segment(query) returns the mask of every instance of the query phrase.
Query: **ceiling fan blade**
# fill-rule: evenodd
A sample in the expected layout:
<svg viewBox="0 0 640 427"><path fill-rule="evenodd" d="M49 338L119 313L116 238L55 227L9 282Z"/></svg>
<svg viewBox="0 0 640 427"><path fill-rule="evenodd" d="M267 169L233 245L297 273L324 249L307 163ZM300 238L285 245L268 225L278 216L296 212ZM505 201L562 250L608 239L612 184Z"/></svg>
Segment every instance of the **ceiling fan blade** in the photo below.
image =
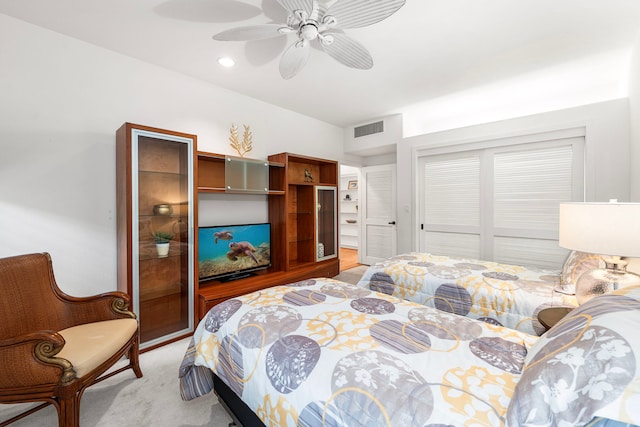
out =
<svg viewBox="0 0 640 427"><path fill-rule="evenodd" d="M403 6L406 0L357 0L341 1L339 0L330 6L325 15L334 16L337 20L337 27L343 29L364 27L376 23L385 19L390 16Z"/></svg>
<svg viewBox="0 0 640 427"><path fill-rule="evenodd" d="M213 36L213 39L220 41L245 41L266 39L279 36L285 34L280 30L291 31L286 25L280 24L262 24L264 25L259 25L239 27L223 31Z"/></svg>
<svg viewBox="0 0 640 427"><path fill-rule="evenodd" d="M282 78L289 79L295 76L305 65L310 55L310 43L296 41L296 42L287 49L282 56L280 61L279 68Z"/></svg>
<svg viewBox="0 0 640 427"><path fill-rule="evenodd" d="M322 49L332 57L344 65L352 68L361 69L370 69L373 65L373 60L367 49L355 40L341 33L324 33L324 36L332 37L333 41L329 44L321 43Z"/></svg>
<svg viewBox="0 0 640 427"><path fill-rule="evenodd" d="M296 10L302 10L306 12L308 17L311 15L313 7L313 0L277 0L280 5L284 8L291 14Z"/></svg>

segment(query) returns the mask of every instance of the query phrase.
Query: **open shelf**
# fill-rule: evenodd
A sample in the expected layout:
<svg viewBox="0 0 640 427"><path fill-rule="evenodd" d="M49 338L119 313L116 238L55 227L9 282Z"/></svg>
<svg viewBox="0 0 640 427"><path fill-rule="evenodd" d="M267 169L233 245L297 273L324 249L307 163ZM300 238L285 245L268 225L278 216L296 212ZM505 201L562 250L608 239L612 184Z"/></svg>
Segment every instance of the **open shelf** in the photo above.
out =
<svg viewBox="0 0 640 427"><path fill-rule="evenodd" d="M341 247L352 248L357 249L358 245L359 228L358 215L359 194L357 188L349 188L349 182L359 179L356 174L349 174L340 176L340 189L339 193L340 197L340 239ZM345 220L356 220L356 223L349 223Z"/></svg>
<svg viewBox="0 0 640 427"><path fill-rule="evenodd" d="M213 153L209 153L198 151L197 156L197 169L198 173L197 178L197 186L199 192L225 192L225 156Z"/></svg>

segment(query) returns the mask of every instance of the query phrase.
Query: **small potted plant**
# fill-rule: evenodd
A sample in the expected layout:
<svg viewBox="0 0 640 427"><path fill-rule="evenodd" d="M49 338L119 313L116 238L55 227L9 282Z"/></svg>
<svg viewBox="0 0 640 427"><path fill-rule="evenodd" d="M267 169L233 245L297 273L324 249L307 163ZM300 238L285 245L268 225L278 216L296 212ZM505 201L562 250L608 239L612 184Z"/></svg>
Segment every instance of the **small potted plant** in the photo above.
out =
<svg viewBox="0 0 640 427"><path fill-rule="evenodd" d="M170 242L173 238L173 234L167 232L159 231L153 234L154 239L156 243L156 247L158 255L158 257L167 257L169 252Z"/></svg>

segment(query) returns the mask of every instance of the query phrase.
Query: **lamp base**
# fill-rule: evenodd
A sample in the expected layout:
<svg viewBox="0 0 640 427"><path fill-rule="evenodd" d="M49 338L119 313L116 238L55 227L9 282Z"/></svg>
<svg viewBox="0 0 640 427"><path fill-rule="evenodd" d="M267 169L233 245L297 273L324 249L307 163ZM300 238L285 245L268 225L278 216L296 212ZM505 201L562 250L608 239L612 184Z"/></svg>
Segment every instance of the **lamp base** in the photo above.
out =
<svg viewBox="0 0 640 427"><path fill-rule="evenodd" d="M580 305L596 296L607 293L617 289L636 285L640 285L640 276L634 273L628 272L624 269L616 268L607 268L603 269L595 269L584 272L577 280L575 288L576 297L577 301ZM607 262L607 267L611 266Z"/></svg>

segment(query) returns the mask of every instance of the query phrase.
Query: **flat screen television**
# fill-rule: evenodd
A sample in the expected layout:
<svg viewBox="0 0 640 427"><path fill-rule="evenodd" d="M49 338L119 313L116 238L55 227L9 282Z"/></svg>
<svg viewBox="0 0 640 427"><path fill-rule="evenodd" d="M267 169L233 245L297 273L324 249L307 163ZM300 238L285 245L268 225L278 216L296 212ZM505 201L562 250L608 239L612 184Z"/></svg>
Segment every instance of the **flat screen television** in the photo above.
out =
<svg viewBox="0 0 640 427"><path fill-rule="evenodd" d="M203 282L214 279L231 280L249 276L257 270L265 269L271 266L271 232L269 223L259 223L255 224L248 224L198 227L198 259L199 281Z"/></svg>

